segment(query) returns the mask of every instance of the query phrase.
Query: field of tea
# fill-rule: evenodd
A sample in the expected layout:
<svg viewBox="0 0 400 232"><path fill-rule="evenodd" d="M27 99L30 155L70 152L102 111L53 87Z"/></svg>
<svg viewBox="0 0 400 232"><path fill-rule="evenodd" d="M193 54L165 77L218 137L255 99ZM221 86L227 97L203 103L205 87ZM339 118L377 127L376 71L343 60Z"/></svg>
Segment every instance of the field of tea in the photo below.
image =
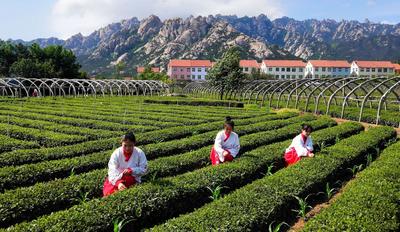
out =
<svg viewBox="0 0 400 232"><path fill-rule="evenodd" d="M309 231L392 231L399 229L400 169L400 143L396 141L396 134L392 127L381 126L367 129L355 122L337 123L329 117L297 113L293 111L268 112L260 109L238 108L244 105L216 101L209 103L188 101L184 104L167 104L168 100L151 101L138 97L106 97L102 98L56 98L0 99L0 231L138 231L148 229L154 231L280 231L287 230L299 218L304 218L308 209L319 202L327 201L340 189L340 196L325 209L305 222L303 229ZM136 145L144 151L149 161L149 172L144 178L143 183L102 199L102 186L107 173L107 164L113 150L120 146L120 137L127 131L133 131L138 141ZM240 136L240 156L232 162L212 167L208 158L217 132L222 129L224 118L229 114L235 121L235 130ZM285 168L283 153L304 122L313 126L315 130L312 134L316 157L303 159L295 165Z"/></svg>

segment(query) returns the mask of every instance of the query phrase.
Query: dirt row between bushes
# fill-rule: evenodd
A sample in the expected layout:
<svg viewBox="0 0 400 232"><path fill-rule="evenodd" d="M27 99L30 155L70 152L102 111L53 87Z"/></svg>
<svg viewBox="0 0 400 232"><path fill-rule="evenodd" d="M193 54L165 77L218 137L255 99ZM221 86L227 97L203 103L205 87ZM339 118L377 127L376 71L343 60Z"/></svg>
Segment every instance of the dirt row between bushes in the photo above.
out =
<svg viewBox="0 0 400 232"><path fill-rule="evenodd" d="M376 127L380 125L372 124L363 122L359 122L366 128L366 130L371 127ZM350 120L338 118L331 118L333 119L339 124L346 122L352 121ZM394 128L396 131L399 138L400 138L400 128Z"/></svg>

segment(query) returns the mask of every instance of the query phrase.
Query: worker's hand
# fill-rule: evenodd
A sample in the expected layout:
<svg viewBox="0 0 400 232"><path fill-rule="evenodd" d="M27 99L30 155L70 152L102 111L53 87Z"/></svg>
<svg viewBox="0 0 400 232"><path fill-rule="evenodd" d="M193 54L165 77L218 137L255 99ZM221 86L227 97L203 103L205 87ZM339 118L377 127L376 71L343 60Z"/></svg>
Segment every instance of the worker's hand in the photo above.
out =
<svg viewBox="0 0 400 232"><path fill-rule="evenodd" d="M229 153L228 151L224 151L223 154L224 157L230 154Z"/></svg>
<svg viewBox="0 0 400 232"><path fill-rule="evenodd" d="M118 186L118 190L121 190L119 191L124 190L126 189L126 187L123 183L119 183Z"/></svg>
<svg viewBox="0 0 400 232"><path fill-rule="evenodd" d="M123 175L131 175L132 174L132 170L129 168L125 169L124 168Z"/></svg>
<svg viewBox="0 0 400 232"><path fill-rule="evenodd" d="M312 152L308 154L308 157L314 157L314 152L313 154Z"/></svg>

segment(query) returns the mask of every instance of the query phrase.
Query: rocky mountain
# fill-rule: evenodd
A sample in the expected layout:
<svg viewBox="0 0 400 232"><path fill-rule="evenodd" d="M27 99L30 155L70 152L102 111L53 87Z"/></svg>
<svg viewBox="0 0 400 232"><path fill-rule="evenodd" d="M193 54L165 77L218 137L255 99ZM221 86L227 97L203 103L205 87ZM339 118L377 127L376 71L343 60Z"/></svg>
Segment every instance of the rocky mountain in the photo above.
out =
<svg viewBox="0 0 400 232"><path fill-rule="evenodd" d="M236 45L241 47L243 59L287 58L292 59L297 58L286 51L275 46L269 46L261 39L253 38L237 30L224 20L213 16L203 17L174 18L163 21L153 15L140 21L136 17L119 23L114 23L98 30L87 36L77 34L64 41L52 39L40 39L24 43L38 43L42 46L54 44L61 44L75 53L84 70L94 74L105 74L114 72L116 64L123 62L126 72L133 74L136 66L149 64L165 68L169 60L174 58L185 59L208 59L217 60L229 46Z"/></svg>
<svg viewBox="0 0 400 232"><path fill-rule="evenodd" d="M254 38L261 38L268 44L275 44L297 56L306 59L345 59L352 60L356 59L377 60L400 60L400 24L393 25L374 23L367 20L363 22L343 20L339 22L332 20L308 20L300 21L285 17L271 21L264 15L260 15L255 17L217 16L218 18L223 19L239 31Z"/></svg>
<svg viewBox="0 0 400 232"><path fill-rule="evenodd" d="M84 69L94 74L105 74L114 72L116 64L123 62L125 71L133 73L137 65L151 64L157 66L165 67L169 60L173 58L206 59L217 60L229 46L236 45L242 47L242 58L261 60L267 58L275 59L282 58L293 59L297 57L305 59L345 59L349 60L358 59L377 60L375 59L400 60L400 24L395 25L379 24L367 21L362 23L357 21L311 20L298 21L287 17L271 20L265 15L253 17L224 16L220 15L204 17L173 18L162 21L156 16L152 15L140 21L135 18L112 24L98 30L87 36L80 34L75 35L65 41L54 38L36 40L24 43L36 42L43 46L53 44L62 45L72 50L77 56Z"/></svg>

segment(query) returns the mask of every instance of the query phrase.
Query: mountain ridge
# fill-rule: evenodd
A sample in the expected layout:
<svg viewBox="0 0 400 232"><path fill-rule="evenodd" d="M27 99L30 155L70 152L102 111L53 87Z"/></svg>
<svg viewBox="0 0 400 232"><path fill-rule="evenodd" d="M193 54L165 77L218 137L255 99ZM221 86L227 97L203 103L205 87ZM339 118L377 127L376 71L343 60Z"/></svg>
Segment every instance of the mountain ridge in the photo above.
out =
<svg viewBox="0 0 400 232"><path fill-rule="evenodd" d="M271 20L264 14L251 17L240 17L233 15L228 16L224 15L192 16L185 18L173 18L162 21L157 15L151 15L144 19L140 20L135 17L105 26L87 36L78 33L65 40L55 38L39 39L27 42L20 40L13 40L17 43L21 42L25 44L37 43L41 46L54 45L62 45L71 50L75 53L84 70L94 74L108 74L113 72L117 63L124 62L126 72L133 73L136 66L149 64L166 68L169 59L218 59L227 48L234 45L241 47L242 53L242 58L259 60L266 59L335 59L400 60L400 24L394 25L348 20L337 21L329 19L321 20L312 19L300 21L287 17Z"/></svg>

